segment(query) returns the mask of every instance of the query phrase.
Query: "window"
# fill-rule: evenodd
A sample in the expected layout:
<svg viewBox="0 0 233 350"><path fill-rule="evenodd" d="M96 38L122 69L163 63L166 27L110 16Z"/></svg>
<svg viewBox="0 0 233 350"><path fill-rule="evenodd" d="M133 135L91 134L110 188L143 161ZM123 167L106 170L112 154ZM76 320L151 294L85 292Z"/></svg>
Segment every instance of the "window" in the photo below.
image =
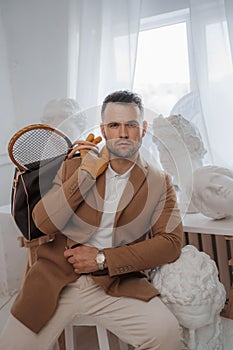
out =
<svg viewBox="0 0 233 350"><path fill-rule="evenodd" d="M186 21L163 26L151 29L141 31L139 35L137 57L134 82L134 90L141 95L144 101L145 108L152 110L158 114L164 115L165 117L169 115L171 110L178 100L190 92L190 79Z"/></svg>

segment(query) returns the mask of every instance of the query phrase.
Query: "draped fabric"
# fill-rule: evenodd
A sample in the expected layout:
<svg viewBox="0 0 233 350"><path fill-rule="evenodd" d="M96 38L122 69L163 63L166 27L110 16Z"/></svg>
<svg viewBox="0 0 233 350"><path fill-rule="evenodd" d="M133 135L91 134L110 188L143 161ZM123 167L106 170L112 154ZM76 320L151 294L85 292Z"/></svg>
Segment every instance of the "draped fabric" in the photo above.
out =
<svg viewBox="0 0 233 350"><path fill-rule="evenodd" d="M73 88L75 96L83 108L88 108L100 104L105 96L112 91L119 89L131 89L133 80L140 19L141 0L102 0L98 1L88 0L78 0L73 3L72 18L73 23L72 28L76 29L76 34L73 38L78 54L73 63L73 72L75 72L75 83Z"/></svg>
<svg viewBox="0 0 233 350"><path fill-rule="evenodd" d="M140 30L140 20L145 9L149 2L138 0L121 0L117 2L113 0L73 0L71 28L72 28L71 43L70 58L73 87L73 95L84 109L100 105L104 97L109 93L118 89L132 89L137 51L138 34ZM205 162L233 168L233 161L231 155L233 144L232 138L233 120L232 113L233 101L231 93L233 87L232 64L233 32L233 5L231 0L187 0L190 16L191 35L189 45L192 55L191 64L193 73L192 92L199 110L199 120L193 120L200 129L208 152ZM94 122L99 124L94 112ZM194 105L188 104L191 109Z"/></svg>
<svg viewBox="0 0 233 350"><path fill-rule="evenodd" d="M0 96L2 97L1 102L1 113L0 115L2 123L1 122L0 143L0 165L6 162L4 155L6 154L7 148L7 144L11 134L15 128L16 124L14 113L13 95L12 95L10 75L8 63L7 46L5 34L5 30L2 19L1 8L0 11L0 77L1 75L0 83Z"/></svg>
<svg viewBox="0 0 233 350"><path fill-rule="evenodd" d="M205 140L211 154L212 163L233 169L233 160L232 156L233 142L232 132L233 130L233 100L232 96L233 86L232 54L233 32L233 4L231 0L205 0L189 0L190 6L191 42L193 49L193 63L196 75L196 91L199 96L205 127L207 139Z"/></svg>

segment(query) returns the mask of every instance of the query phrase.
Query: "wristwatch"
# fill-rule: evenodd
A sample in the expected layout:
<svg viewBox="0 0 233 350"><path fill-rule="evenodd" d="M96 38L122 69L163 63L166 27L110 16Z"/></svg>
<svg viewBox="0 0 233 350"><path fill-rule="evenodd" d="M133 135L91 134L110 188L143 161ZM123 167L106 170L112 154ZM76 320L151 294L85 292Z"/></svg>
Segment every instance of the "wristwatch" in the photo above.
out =
<svg viewBox="0 0 233 350"><path fill-rule="evenodd" d="M98 265L99 270L104 270L104 266L106 258L105 257L103 250L99 250L95 260L96 260L96 261Z"/></svg>

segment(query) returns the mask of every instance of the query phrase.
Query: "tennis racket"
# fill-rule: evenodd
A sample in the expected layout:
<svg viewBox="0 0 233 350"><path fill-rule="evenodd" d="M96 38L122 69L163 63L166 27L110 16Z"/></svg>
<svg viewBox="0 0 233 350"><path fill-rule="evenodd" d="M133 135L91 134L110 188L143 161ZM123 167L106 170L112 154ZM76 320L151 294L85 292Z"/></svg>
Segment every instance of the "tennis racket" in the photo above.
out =
<svg viewBox="0 0 233 350"><path fill-rule="evenodd" d="M50 160L60 156L64 155L64 160L68 153L71 148L72 144L68 137L58 130L48 125L44 124L32 124L21 129L13 135L8 144L8 149L9 157L19 170L23 171L36 169L42 165L47 164Z"/></svg>
<svg viewBox="0 0 233 350"><path fill-rule="evenodd" d="M48 190L52 187L54 178L60 166L67 156L72 147L71 141L60 131L46 124L34 124L23 128L13 135L8 144L8 150L10 158L16 166L13 182L11 201L11 211L17 225L25 238L29 241L45 235L35 225L32 216L33 209L36 204Z"/></svg>

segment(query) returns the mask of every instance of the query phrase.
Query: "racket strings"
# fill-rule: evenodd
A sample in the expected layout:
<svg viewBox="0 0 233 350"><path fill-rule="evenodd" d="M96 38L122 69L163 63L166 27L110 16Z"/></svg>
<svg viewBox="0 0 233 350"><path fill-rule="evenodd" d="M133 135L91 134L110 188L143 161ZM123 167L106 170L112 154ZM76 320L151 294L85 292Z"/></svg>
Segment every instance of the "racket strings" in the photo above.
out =
<svg viewBox="0 0 233 350"><path fill-rule="evenodd" d="M27 168L31 170L38 167L41 162L45 163L47 159L49 161L50 159L67 153L69 145L67 139L51 130L43 129L33 129L35 130L30 130L21 135L16 141L12 149L12 153L17 162Z"/></svg>

